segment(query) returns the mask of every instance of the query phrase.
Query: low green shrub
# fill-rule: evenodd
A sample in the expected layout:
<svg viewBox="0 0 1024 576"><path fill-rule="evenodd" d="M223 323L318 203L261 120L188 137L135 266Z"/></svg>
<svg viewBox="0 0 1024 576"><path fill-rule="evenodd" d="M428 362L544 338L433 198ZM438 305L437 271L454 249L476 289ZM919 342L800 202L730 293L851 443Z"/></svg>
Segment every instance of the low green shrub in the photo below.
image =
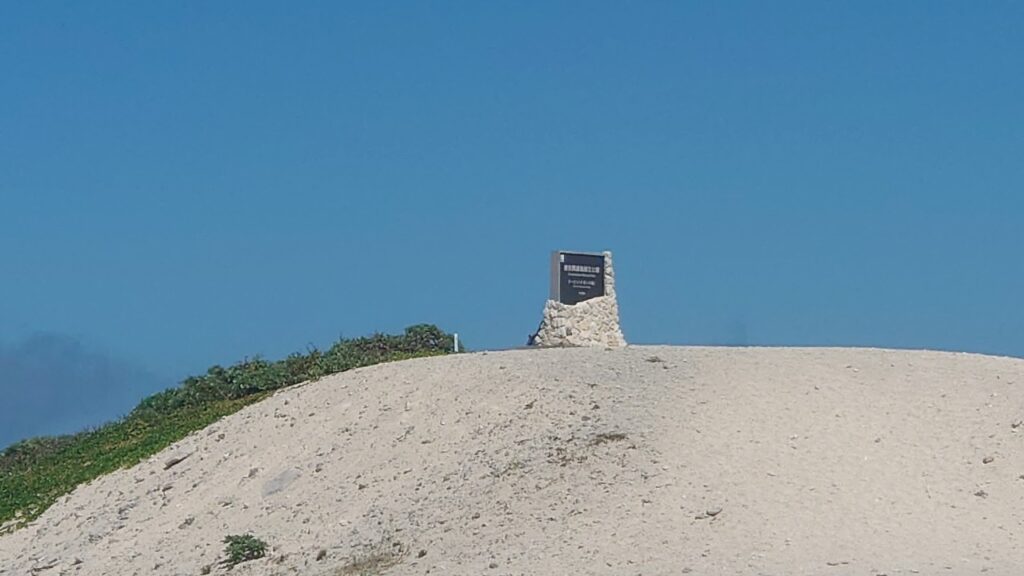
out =
<svg viewBox="0 0 1024 576"><path fill-rule="evenodd" d="M243 562L263 558L266 552L266 543L250 534L243 535L229 535L224 538L226 559L222 561L223 566L232 567Z"/></svg>

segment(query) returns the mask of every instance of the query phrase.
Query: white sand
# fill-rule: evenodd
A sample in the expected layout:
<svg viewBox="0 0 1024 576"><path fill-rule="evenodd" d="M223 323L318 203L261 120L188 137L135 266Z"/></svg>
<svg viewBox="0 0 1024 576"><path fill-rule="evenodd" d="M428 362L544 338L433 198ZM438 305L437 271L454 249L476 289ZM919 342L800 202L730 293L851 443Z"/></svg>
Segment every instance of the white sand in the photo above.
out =
<svg viewBox="0 0 1024 576"><path fill-rule="evenodd" d="M206 565L222 575L223 536L251 532L270 543L269 557L239 565L231 574L347 574L345 566L380 553L394 565L361 567L366 574L606 575L735 574L1021 574L1024 561L1024 360L963 354L876 350L632 347L617 350L573 349L483 353L417 360L356 370L282 392L180 442L149 461L81 487L28 528L0 538L0 575L199 575ZM167 460L189 454L182 462L165 470Z"/></svg>

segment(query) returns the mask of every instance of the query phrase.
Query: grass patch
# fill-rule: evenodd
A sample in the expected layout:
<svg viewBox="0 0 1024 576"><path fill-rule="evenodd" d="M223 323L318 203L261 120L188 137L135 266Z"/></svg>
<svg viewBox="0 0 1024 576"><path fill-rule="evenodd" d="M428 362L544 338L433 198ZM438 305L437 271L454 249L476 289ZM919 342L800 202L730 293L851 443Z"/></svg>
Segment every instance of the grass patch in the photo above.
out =
<svg viewBox="0 0 1024 576"><path fill-rule="evenodd" d="M15 529L35 519L59 498L69 493L78 485L119 469L137 464L191 433L268 396L275 390L349 369L397 360L450 353L453 348L453 338L430 324L408 327L402 335L377 334L369 337L341 340L324 352L313 348L304 354L294 354L283 360L271 362L258 358L245 360L227 368L213 366L204 375L187 378L180 386L147 397L125 417L97 428L66 436L35 438L16 443L0 453L0 532Z"/></svg>
<svg viewBox="0 0 1024 576"><path fill-rule="evenodd" d="M56 443L47 443L43 450L33 451L34 445L17 444L8 449L0 458L0 524L15 520L18 526L36 518L60 497L68 493L78 485L120 468L134 465L192 432L203 428L221 418L266 396L255 395L247 398L214 402L202 407L183 409L164 418L155 420L128 418L88 431L62 438Z"/></svg>
<svg viewBox="0 0 1024 576"><path fill-rule="evenodd" d="M402 561L407 551L404 545L400 542L392 540L390 537L386 537L361 555L352 559L349 563L343 566L336 572L336 576L377 576L387 569L396 565Z"/></svg>
<svg viewBox="0 0 1024 576"><path fill-rule="evenodd" d="M627 434L620 432L604 432L596 434L591 440L589 445L596 446L602 444L622 441L627 439Z"/></svg>

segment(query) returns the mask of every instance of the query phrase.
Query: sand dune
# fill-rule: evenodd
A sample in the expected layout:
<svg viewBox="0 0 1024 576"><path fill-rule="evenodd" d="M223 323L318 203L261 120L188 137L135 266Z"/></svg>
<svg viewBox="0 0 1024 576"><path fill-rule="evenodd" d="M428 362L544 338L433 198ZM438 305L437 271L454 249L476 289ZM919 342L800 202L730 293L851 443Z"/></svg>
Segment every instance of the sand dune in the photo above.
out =
<svg viewBox="0 0 1024 576"><path fill-rule="evenodd" d="M141 465L103 477L63 499L30 527L0 538L0 574L194 575L223 573L223 537L250 532L270 544L268 557L236 566L231 574L637 575L702 574L1019 574L1024 568L1024 360L964 354L887 350L630 347L616 350L568 349L482 353L416 360L361 369L289 389L189 437Z"/></svg>

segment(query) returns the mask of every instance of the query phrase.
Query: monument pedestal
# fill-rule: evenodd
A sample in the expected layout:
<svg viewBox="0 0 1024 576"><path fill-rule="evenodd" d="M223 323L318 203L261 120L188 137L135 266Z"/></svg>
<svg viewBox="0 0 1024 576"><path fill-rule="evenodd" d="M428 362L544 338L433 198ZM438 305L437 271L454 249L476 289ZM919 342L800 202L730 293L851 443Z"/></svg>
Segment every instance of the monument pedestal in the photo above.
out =
<svg viewBox="0 0 1024 576"><path fill-rule="evenodd" d="M537 333L531 338L531 344L544 347L574 346L620 347L627 345L619 325L619 315L615 290L615 280L611 253L591 254L556 252L552 258L552 294L545 306L542 321Z"/></svg>

